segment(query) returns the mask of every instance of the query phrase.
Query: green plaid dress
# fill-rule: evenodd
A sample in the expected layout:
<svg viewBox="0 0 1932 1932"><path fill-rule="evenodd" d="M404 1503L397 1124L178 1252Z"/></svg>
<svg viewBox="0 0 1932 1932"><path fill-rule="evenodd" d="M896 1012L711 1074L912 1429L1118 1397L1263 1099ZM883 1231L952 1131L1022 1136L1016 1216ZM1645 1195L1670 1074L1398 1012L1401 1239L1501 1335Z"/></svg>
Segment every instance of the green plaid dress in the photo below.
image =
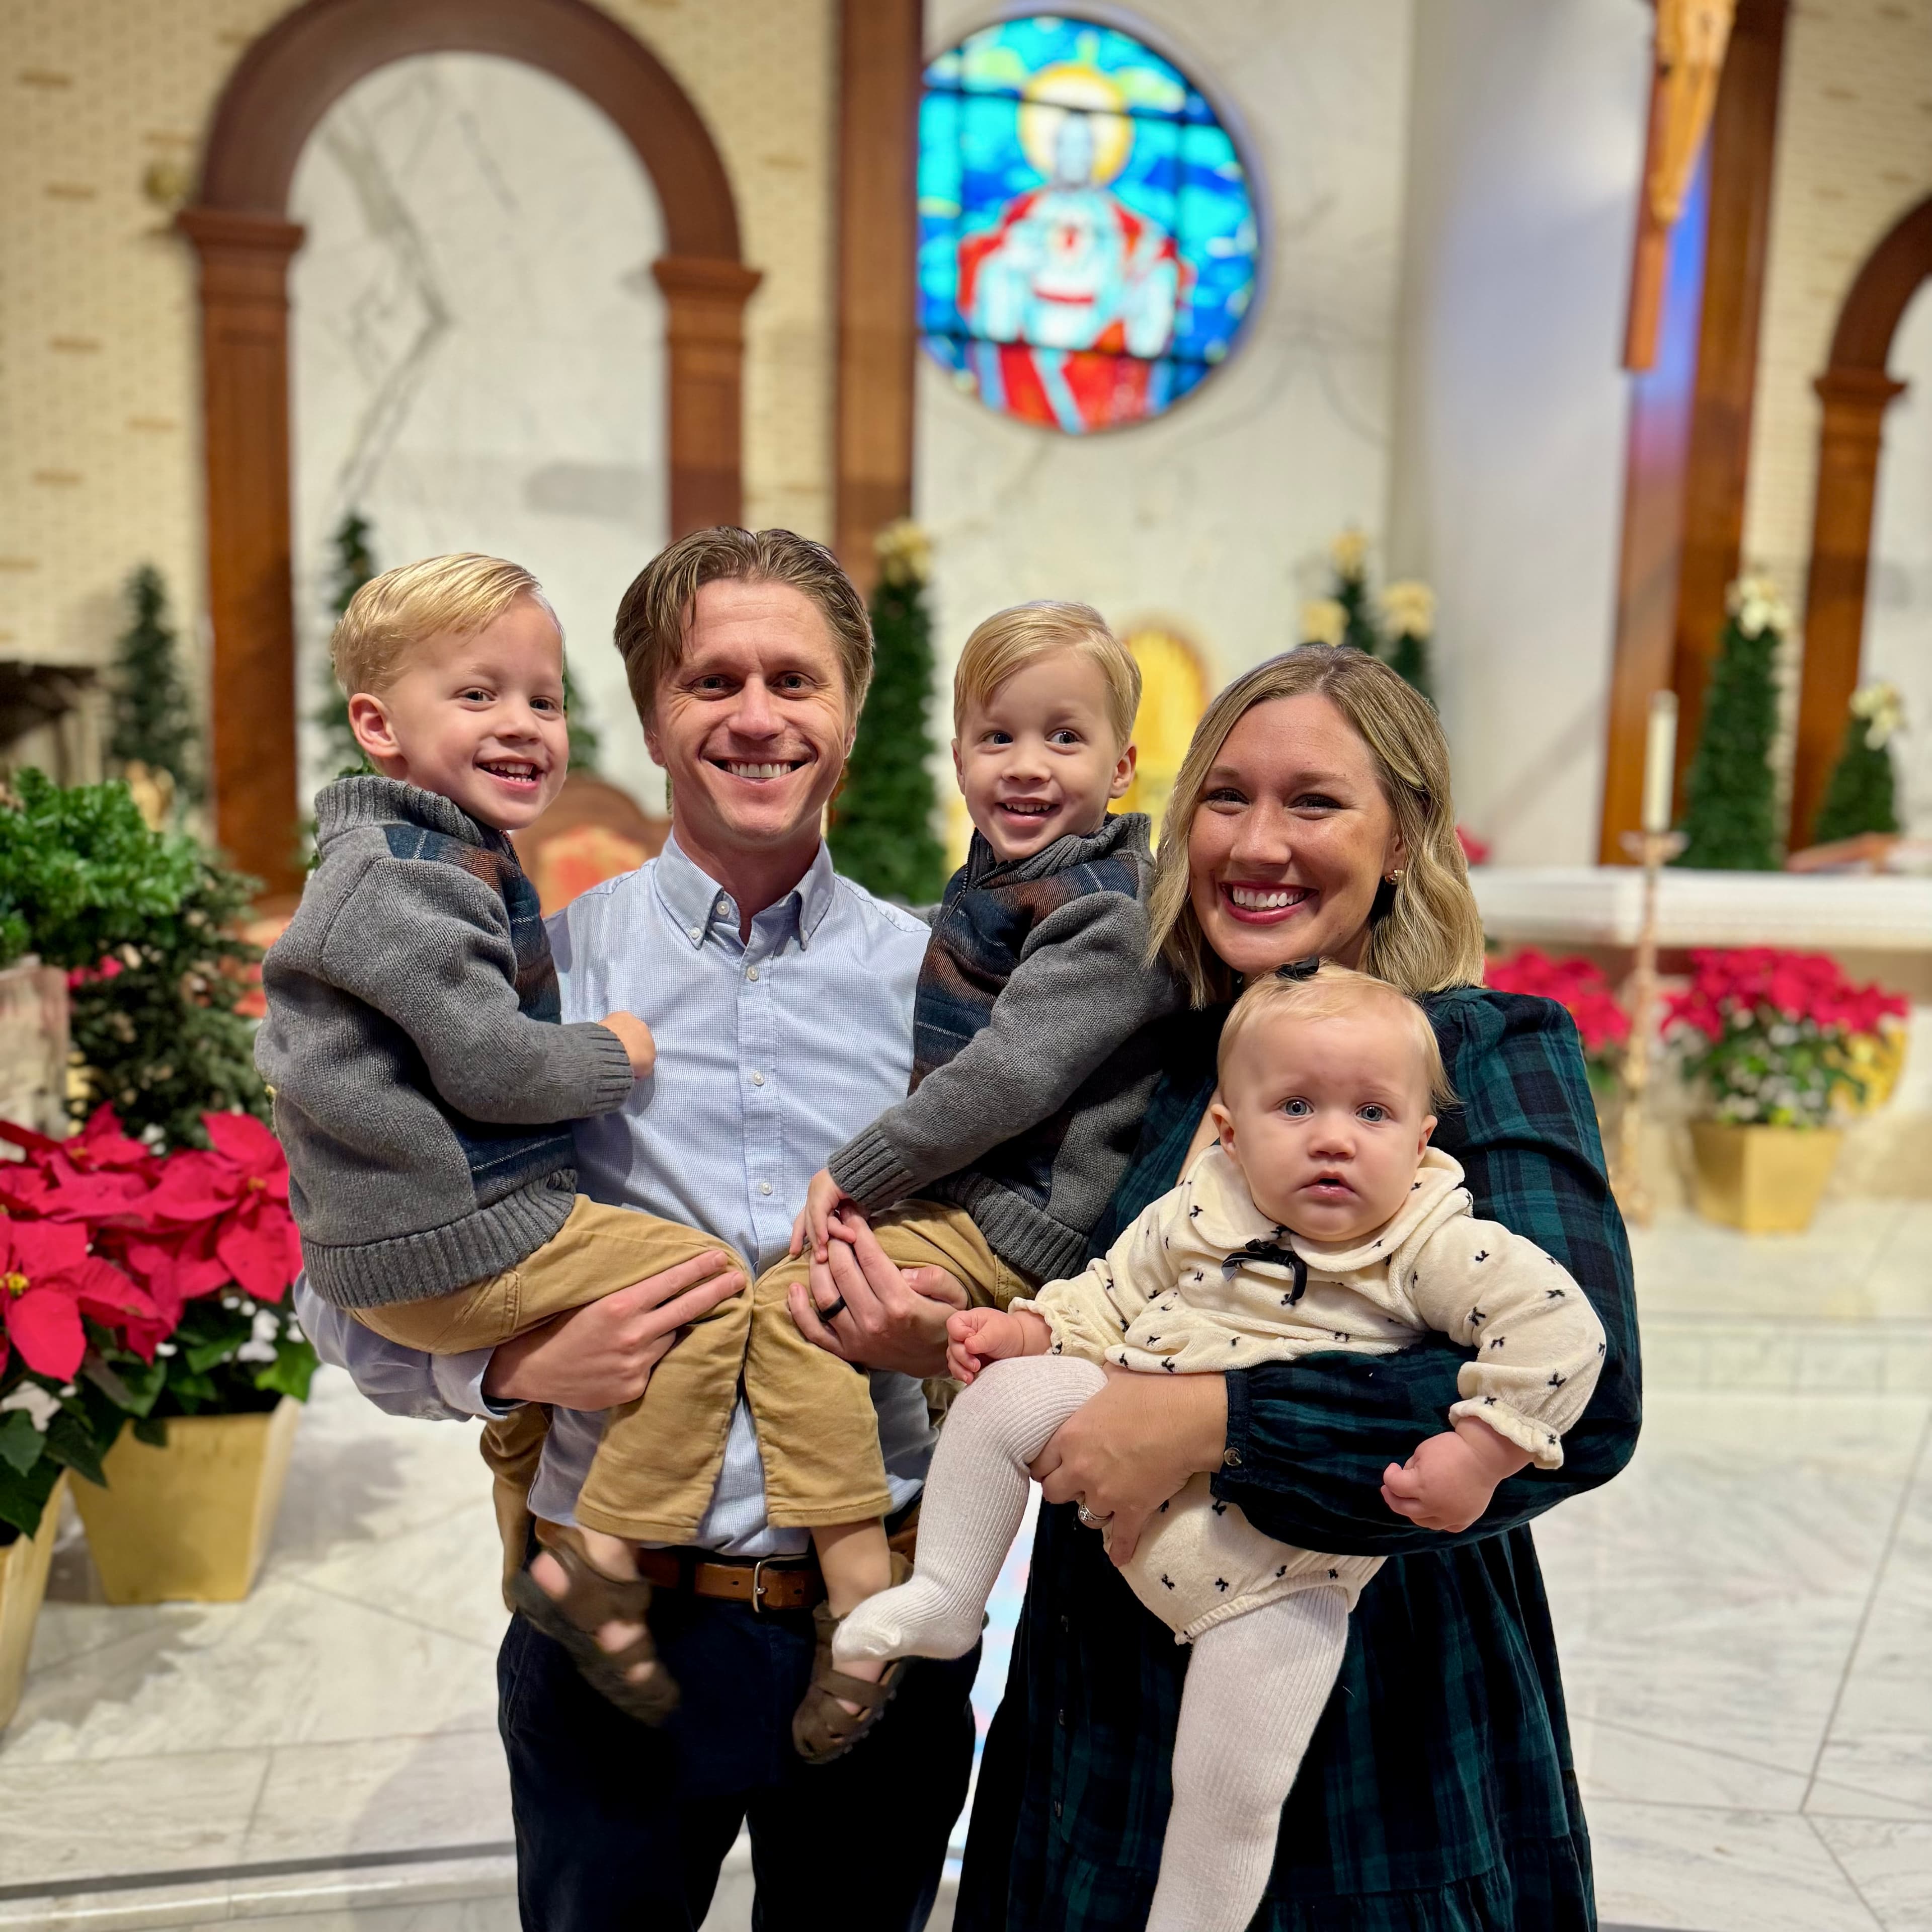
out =
<svg viewBox="0 0 1932 1932"><path fill-rule="evenodd" d="M1480 1522L1457 1536L1421 1530L1388 1510L1378 1494L1382 1471L1443 1426L1466 1352L1438 1337L1390 1358L1316 1357L1228 1375L1228 1463L1214 1486L1268 1533L1293 1545L1390 1558L1360 1598L1338 1682L1284 1811L1276 1864L1256 1927L1294 1932L1586 1932L1595 1924L1588 1841L1571 1762L1558 1660L1528 1520L1566 1497L1604 1483L1629 1460L1640 1426L1640 1388L1630 1258L1605 1169L1576 1035L1566 1012L1540 998L1463 988L1426 1000L1460 1106L1442 1120L1435 1141L1464 1166L1478 1215L1496 1219L1555 1254L1588 1292L1608 1336L1595 1397L1566 1441L1564 1468L1507 1481ZM1070 1507L1043 1509L1006 1695L986 1740L956 1922L962 1932L1073 1932L1142 1925L1150 1904L1170 1800L1168 1766L1188 1651L1139 1606ZM1175 1180L1211 1086L1222 1010L1176 1019L1136 1159L1093 1243L1096 1250Z"/></svg>

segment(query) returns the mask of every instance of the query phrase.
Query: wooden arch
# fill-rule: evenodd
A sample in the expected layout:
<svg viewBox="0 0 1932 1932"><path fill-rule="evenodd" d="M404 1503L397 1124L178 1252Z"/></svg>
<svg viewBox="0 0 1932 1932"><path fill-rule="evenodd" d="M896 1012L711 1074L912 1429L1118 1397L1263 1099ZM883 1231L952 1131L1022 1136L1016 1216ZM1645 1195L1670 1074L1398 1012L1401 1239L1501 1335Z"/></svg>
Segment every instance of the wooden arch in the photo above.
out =
<svg viewBox="0 0 1932 1932"><path fill-rule="evenodd" d="M199 254L202 309L208 598L213 634L212 766L218 842L272 892L298 888L295 657L291 562L286 269L304 232L286 218L288 192L303 146L330 104L364 76L405 56L442 50L490 53L524 62L572 86L608 115L635 151L661 201L669 251L652 266L667 301L670 517L674 534L741 518L742 310L760 277L741 262L736 208L722 160L694 106L664 66L634 38L586 0L307 0L256 40L236 69L214 109L195 201L176 220Z"/></svg>
<svg viewBox="0 0 1932 1932"><path fill-rule="evenodd" d="M1918 286L1932 273L1932 197L1900 219L1870 254L1844 301L1826 368L1814 385L1822 402L1811 550L1807 585L1802 679L1795 748L1789 844L1794 850L1807 844L1843 740L1849 703L1858 679L1883 413L1906 386L1888 375L1886 365L1897 326Z"/></svg>

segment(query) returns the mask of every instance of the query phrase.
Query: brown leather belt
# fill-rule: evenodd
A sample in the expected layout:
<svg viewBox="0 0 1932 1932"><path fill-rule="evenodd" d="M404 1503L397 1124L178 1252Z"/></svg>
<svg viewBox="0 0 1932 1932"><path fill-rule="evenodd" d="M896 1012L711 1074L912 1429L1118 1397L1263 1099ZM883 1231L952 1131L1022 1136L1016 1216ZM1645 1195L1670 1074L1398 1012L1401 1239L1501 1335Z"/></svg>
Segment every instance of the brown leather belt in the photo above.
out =
<svg viewBox="0 0 1932 1932"><path fill-rule="evenodd" d="M824 1599L826 1594L822 1575L813 1558L796 1557L734 1562L704 1556L693 1552L640 1549L636 1553L640 1575L656 1588L686 1591L700 1597L749 1604L757 1612L807 1611Z"/></svg>

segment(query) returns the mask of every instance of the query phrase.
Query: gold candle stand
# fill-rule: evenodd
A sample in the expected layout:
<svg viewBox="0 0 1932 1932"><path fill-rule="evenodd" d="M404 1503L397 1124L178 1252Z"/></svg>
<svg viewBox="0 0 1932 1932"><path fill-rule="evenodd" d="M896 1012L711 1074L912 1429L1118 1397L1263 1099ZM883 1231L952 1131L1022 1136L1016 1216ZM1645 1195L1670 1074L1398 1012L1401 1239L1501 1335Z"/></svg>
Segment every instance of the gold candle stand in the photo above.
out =
<svg viewBox="0 0 1932 1932"><path fill-rule="evenodd" d="M1612 1188L1625 1218L1640 1228L1650 1226L1654 1205L1642 1173L1642 1127L1657 1009L1656 933L1658 874L1662 866L1683 850L1687 840L1678 832L1624 832L1621 839L1624 849L1641 863L1643 871L1642 906L1634 959L1628 982L1631 1024L1620 1068L1622 1107L1610 1172Z"/></svg>

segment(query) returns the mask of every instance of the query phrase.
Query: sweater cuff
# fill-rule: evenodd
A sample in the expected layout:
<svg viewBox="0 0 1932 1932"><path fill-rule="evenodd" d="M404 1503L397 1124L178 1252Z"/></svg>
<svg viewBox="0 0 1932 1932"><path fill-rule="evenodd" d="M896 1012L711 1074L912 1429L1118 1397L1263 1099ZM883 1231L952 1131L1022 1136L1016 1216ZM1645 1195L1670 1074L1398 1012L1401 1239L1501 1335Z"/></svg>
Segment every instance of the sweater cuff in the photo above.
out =
<svg viewBox="0 0 1932 1932"><path fill-rule="evenodd" d="M584 1034L592 1054L591 1102L584 1110L587 1116L611 1112L622 1106L630 1096L637 1078L624 1046L614 1031L599 1022L582 1022Z"/></svg>
<svg viewBox="0 0 1932 1932"><path fill-rule="evenodd" d="M1222 1471L1232 1472L1244 1469L1247 1463L1252 1421L1249 1379L1245 1373L1238 1371L1223 1374L1227 1413L1226 1432L1222 1461Z"/></svg>
<svg viewBox="0 0 1932 1932"><path fill-rule="evenodd" d="M1448 1412L1452 1421L1467 1416L1480 1421L1528 1455L1535 1467L1547 1470L1561 1468L1564 1460L1560 1435L1552 1428L1502 1402L1485 1397L1458 1402Z"/></svg>
<svg viewBox="0 0 1932 1932"><path fill-rule="evenodd" d="M911 1192L914 1178L875 1123L862 1131L830 1156L826 1168L843 1192L868 1214L891 1207Z"/></svg>

